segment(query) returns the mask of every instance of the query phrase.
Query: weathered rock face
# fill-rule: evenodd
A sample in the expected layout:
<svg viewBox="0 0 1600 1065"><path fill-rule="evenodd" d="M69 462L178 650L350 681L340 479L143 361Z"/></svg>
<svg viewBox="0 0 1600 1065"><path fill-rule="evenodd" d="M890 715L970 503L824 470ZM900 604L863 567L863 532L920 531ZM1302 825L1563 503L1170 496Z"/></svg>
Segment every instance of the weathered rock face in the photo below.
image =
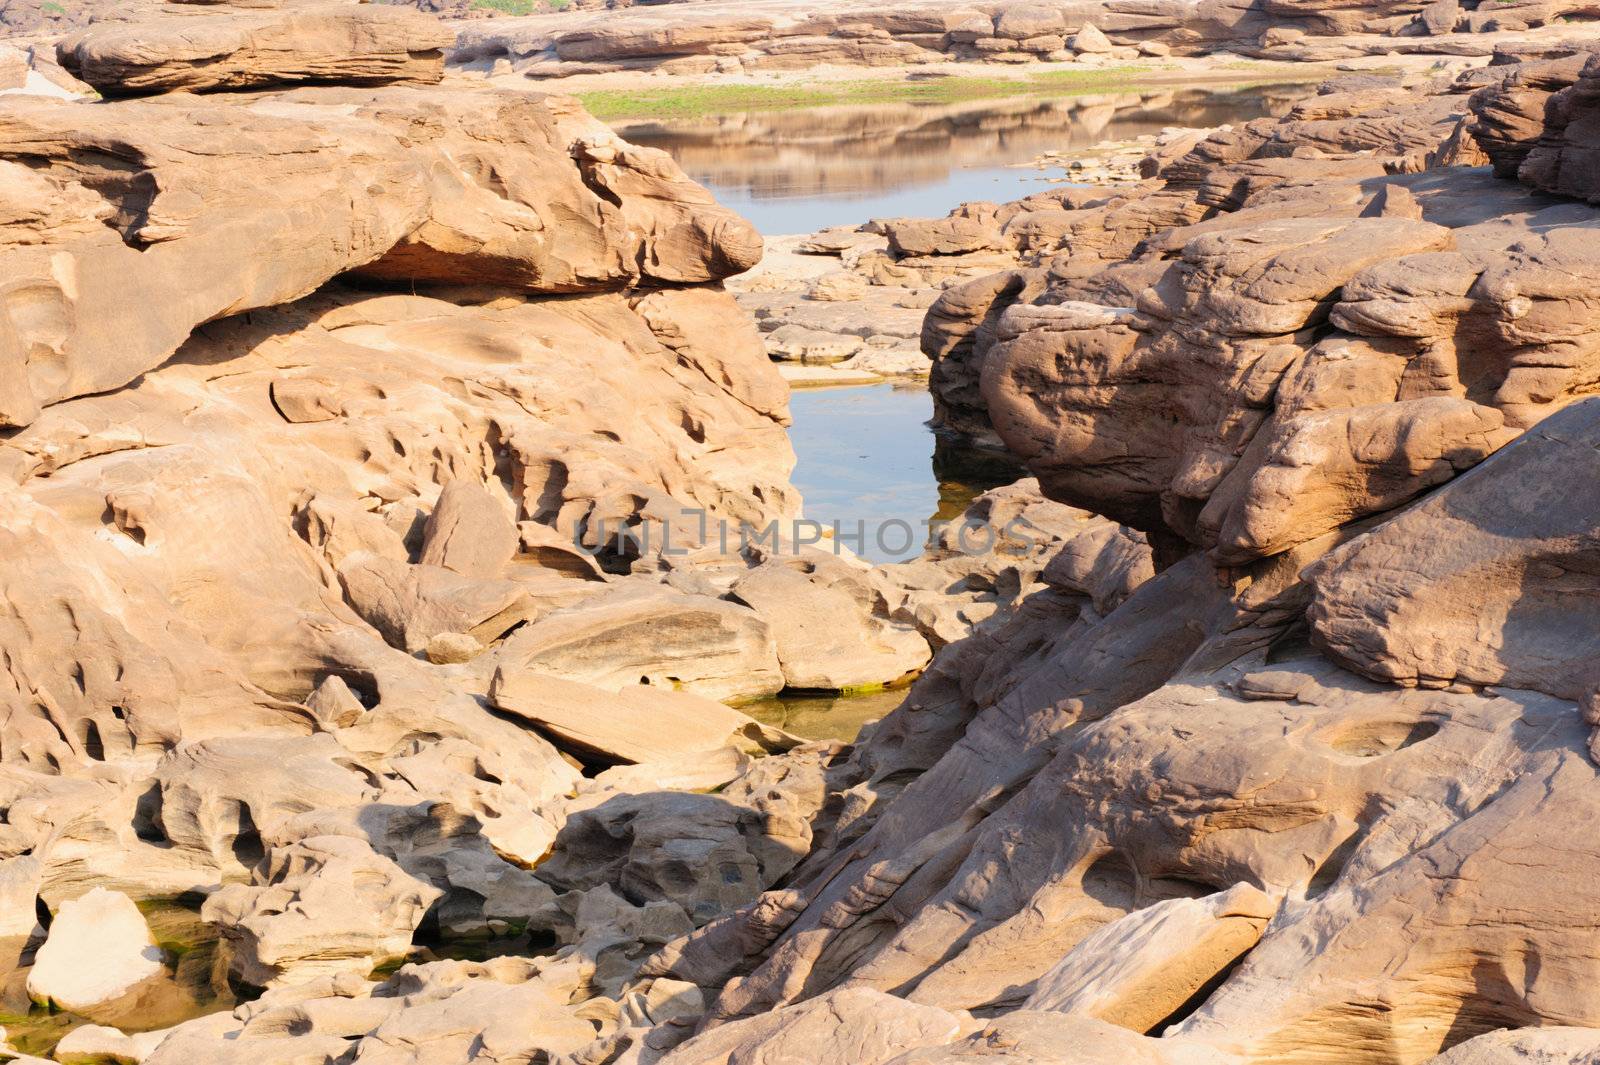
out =
<svg viewBox="0 0 1600 1065"><path fill-rule="evenodd" d="M1581 52L1568 56L1507 66L1501 78L1474 93L1468 102L1475 116L1473 135L1493 163L1496 176L1513 178L1543 132L1546 109L1550 96L1576 82L1588 58L1587 54Z"/></svg>
<svg viewBox="0 0 1600 1065"><path fill-rule="evenodd" d="M947 1044L971 1023L966 1018L940 1009L907 1004L898 998L868 989L842 989L808 1002L697 1036L662 1059L665 1065L732 1065L737 1062L808 1058L825 1061L852 1061L867 1065L883 1065L915 1047Z"/></svg>
<svg viewBox="0 0 1600 1065"><path fill-rule="evenodd" d="M414 954L430 936L564 936L574 920L530 869L549 855L570 815L630 792L717 790L737 798L743 858L771 871L732 896L743 902L803 854L831 747L811 754L811 772L766 770L743 751L787 750L798 741L693 695L645 690L620 656L613 690L565 682L563 706L601 715L659 701L724 716L703 744L620 743L489 704L504 639L594 600L668 592L663 530L793 518L785 386L719 280L760 256L759 238L659 153L624 145L565 98L435 88L322 86L230 96L226 89L289 80L359 81L417 74L325 37L330 63L265 30L221 61L168 58L133 88L206 87L218 93L85 103L10 98L0 119L3 183L5 438L0 444L0 647L0 808L5 927L28 937L41 899L59 914L33 972L41 995L81 1012L101 1003L56 980L57 954L81 977L124 975L133 961L169 979L146 930L133 953L73 931L75 901L111 887L131 898L199 893L236 979L283 989L285 1010L329 998L367 1002L373 964ZM564 1053L594 1041L600 1027L568 1008L630 979L641 957L723 903L717 866L695 893L672 879L698 814L665 812L636 841L634 867L666 886L608 917L596 898L558 989L511 990L529 971L482 988L482 1013L550 1011L530 1053ZM695 613L738 616L777 688L782 682L770 633L755 613L695 584L671 601L692 633ZM268 1023L291 1042L239 1050L256 1063L349 1039L361 1021L303 1032ZM172 1038L178 1060L222 1061L235 1047L194 1051L226 1018L206 1018ZM458 1046L475 993L442 1007L424 1042ZM369 1056L414 1044L368 1008ZM635 1029L677 1015L665 989L626 1020ZM68 1053L120 1053L133 1043L89 1033ZM598 753L621 774L585 782L576 757ZM260 26L313 26L322 14L261 14ZM74 47L105 60L113 33L96 29ZM380 9L356 20L405 28L419 16ZM292 70L261 52L272 40L299 50ZM436 1004L455 996L454 976L426 992ZM394 1025L424 1024L421 998ZM165 49L173 40L155 28L137 39Z"/></svg>
<svg viewBox="0 0 1600 1065"><path fill-rule="evenodd" d="M34 161L0 169L0 193L11 203L4 256L10 265L0 350L7 372L0 412L8 425L27 425L42 404L118 387L169 358L197 324L251 309L291 302L348 269L408 283L498 283L531 292L597 291L637 282L713 281L754 262L761 244L746 223L718 207L661 153L624 147L566 99L395 88L375 91L329 90L243 100L123 102L93 106L34 100L9 107L0 124L0 154ZM235 254L242 245L255 250L247 261Z"/></svg>
<svg viewBox="0 0 1600 1065"><path fill-rule="evenodd" d="M931 310L924 345L936 361L933 383L946 424L984 433L990 426L1033 466L1049 494L1103 512L1178 543L1206 548L1227 565L1279 553L1366 515L1389 510L1479 461L1531 424L1585 391L1591 353L1581 325L1590 312L1582 280L1594 270L1582 215L1522 195L1500 200L1515 222L1482 207L1495 188L1480 175L1453 168L1385 178L1363 152L1398 154L1394 169L1456 136L1467 111L1459 94L1385 106L1381 95L1334 94L1301 104L1283 123L1258 122L1199 146L1168 166L1166 183L1109 204L1063 212L1048 221L1023 214L1006 225L1007 237L1045 265L954 289ZM1079 242L1091 225L1118 234L1108 247ZM1282 155L1308 146L1319 155L1285 167Z"/></svg>
<svg viewBox="0 0 1600 1065"><path fill-rule="evenodd" d="M929 0L831 0L802 4L789 0L700 0L694 3L596 3L582 9L466 26L455 53L461 59L506 58L532 78L624 70L647 70L679 75L802 69L820 65L906 66L955 61L1023 64L1041 61L1128 60L1142 55L1199 54L1221 51L1287 59L1334 60L1404 51L1446 55L1490 55L1497 33L1594 18L1594 6L1579 0L1519 0L1465 11L1451 0L1345 0L1329 5L1295 0L1195 3L1184 0L980 0L962 5Z"/></svg>
<svg viewBox="0 0 1600 1065"><path fill-rule="evenodd" d="M1594 125L1600 110L1600 57L1590 54L1573 82L1552 95L1548 102L1542 131L1517 172L1524 183L1545 191L1595 202L1600 196L1600 181L1595 169L1594 156L1600 145L1595 139Z"/></svg>
<svg viewBox="0 0 1600 1065"><path fill-rule="evenodd" d="M1316 640L1334 657L1371 676L1393 682L1438 686L1457 682L1536 689L1579 700L1600 684L1594 665L1592 557L1597 535L1594 513L1576 487L1587 480L1600 426L1600 410L1592 399L1545 420L1504 451L1369 534L1333 552L1315 567L1317 591L1308 614ZM1486 626L1499 635L1494 641L1481 638Z"/></svg>
<svg viewBox="0 0 1600 1065"><path fill-rule="evenodd" d="M931 1006L957 1031L892 1061L1419 1062L1461 1043L1440 1060L1584 1060L1600 1018L1580 991L1600 949L1582 914L1592 892L1557 883L1594 856L1559 840L1593 819L1592 510L1586 493L1595 420L1587 297L1593 208L1537 196L1462 162L1463 93L1371 113L1352 98L1322 97L1286 120L1218 136L1167 169L1164 183L1057 219L1053 244L1030 219L1035 262L945 300L929 325L980 386L970 408L1031 459L1046 492L1143 526L1153 544L1100 518L1069 540L1030 597L940 653L900 709L873 729L829 781L837 796L808 857L777 890L660 951L642 971L721 989L679 1060L757 1060L787 1052L819 1012L882 992L861 1032L906 1023ZM1576 91L1552 101L1540 144L1570 143ZM1549 1025L1581 1028L1472 1037L1494 1029Z"/></svg>
<svg viewBox="0 0 1600 1065"><path fill-rule="evenodd" d="M274 849L257 883L229 885L207 898L203 915L233 947L230 963L237 976L260 988L347 973L363 978L380 962L404 956L410 950L413 934L440 891L409 876L391 860L377 854L361 841L340 836L305 838L288 847Z"/></svg>
<svg viewBox="0 0 1600 1065"><path fill-rule="evenodd" d="M850 567L831 555L819 553L769 561L735 582L729 594L754 609L770 626L786 687L799 689L846 690L897 681L920 670L929 661L928 643L908 624L875 613L877 597L868 573Z"/></svg>
<svg viewBox="0 0 1600 1065"><path fill-rule="evenodd" d="M60 62L71 73L107 96L182 90L204 92L306 82L381 84L396 82L437 82L443 78L443 51L455 37L435 20L408 8L343 4L266 13L243 13L130 26L103 26L71 35L59 44Z"/></svg>
<svg viewBox="0 0 1600 1065"><path fill-rule="evenodd" d="M1242 884L1202 899L1174 898L1139 909L1089 935L1039 980L1023 1008L1100 1019L1136 1032L1150 1031L1178 1012L1216 976L1254 947L1279 904L1250 884Z"/></svg>

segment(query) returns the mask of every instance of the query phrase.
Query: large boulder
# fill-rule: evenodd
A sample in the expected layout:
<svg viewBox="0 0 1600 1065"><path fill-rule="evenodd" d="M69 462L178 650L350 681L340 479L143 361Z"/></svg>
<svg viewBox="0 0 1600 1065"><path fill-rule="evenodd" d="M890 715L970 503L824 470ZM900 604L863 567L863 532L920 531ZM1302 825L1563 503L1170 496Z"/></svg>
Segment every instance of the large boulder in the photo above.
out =
<svg viewBox="0 0 1600 1065"><path fill-rule="evenodd" d="M1254 946L1277 908L1277 901L1250 885L1244 883L1204 899L1170 899L1136 911L1092 933L1039 980L1023 1008L1097 1018L1140 1033L1152 1030L1178 1011Z"/></svg>
<svg viewBox="0 0 1600 1065"><path fill-rule="evenodd" d="M923 668L931 654L926 640L902 620L888 618L886 606L872 586L870 572L824 553L815 552L791 558L782 557L769 560L732 584L731 596L753 609L771 628L786 687L811 690L849 690L889 684Z"/></svg>
<svg viewBox="0 0 1600 1065"><path fill-rule="evenodd" d="M1552 95L1545 110L1543 128L1537 141L1528 152L1518 171L1518 176L1525 184L1553 193L1600 203L1600 174L1594 162L1600 143L1594 131L1596 116L1600 114L1600 56L1589 54L1573 83Z"/></svg>
<svg viewBox="0 0 1600 1065"><path fill-rule="evenodd" d="M510 634L495 657L505 675L544 674L618 692L641 684L681 690L715 699L731 700L775 694L785 683L774 635L763 616L744 605L709 596L688 594L663 587L616 588L587 602L548 614Z"/></svg>
<svg viewBox="0 0 1600 1065"><path fill-rule="evenodd" d="M1515 178L1521 165L1539 141L1544 130L1546 108L1552 96L1576 83L1590 57L1585 51L1575 54L1507 66L1499 80L1474 92L1469 101L1473 116L1472 135L1491 159L1496 175Z"/></svg>
<svg viewBox="0 0 1600 1065"><path fill-rule="evenodd" d="M1594 619L1600 608L1588 578L1600 532L1594 511L1580 487L1599 471L1593 458L1600 443L1600 401L1587 400L1545 420L1508 448L1406 512L1330 554L1315 570L1316 595L1308 613L1318 643L1337 659L1366 674L1399 683L1441 685L1459 681L1535 689L1577 700L1600 682Z"/></svg>
<svg viewBox="0 0 1600 1065"><path fill-rule="evenodd" d="M55 914L46 941L37 954L27 980L28 994L37 1002L82 1014L137 993L141 987L163 976L163 957L138 906L124 894L97 887L80 897L63 904Z"/></svg>

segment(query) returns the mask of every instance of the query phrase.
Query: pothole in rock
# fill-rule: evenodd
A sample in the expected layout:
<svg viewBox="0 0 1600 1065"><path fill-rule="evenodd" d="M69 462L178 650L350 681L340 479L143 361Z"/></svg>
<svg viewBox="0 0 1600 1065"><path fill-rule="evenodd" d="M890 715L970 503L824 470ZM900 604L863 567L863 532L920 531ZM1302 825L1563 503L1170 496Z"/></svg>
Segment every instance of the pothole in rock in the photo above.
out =
<svg viewBox="0 0 1600 1065"><path fill-rule="evenodd" d="M1411 721L1382 720L1352 723L1341 727L1335 732L1322 736L1323 742L1341 754L1358 758L1375 758L1390 754L1424 741L1438 733L1440 725L1431 721Z"/></svg>
<svg viewBox="0 0 1600 1065"><path fill-rule="evenodd" d="M836 740L847 743L853 742L865 724L882 718L902 704L908 692L902 687L855 694L845 694L822 692L788 692L739 707L743 712L760 721L807 740Z"/></svg>

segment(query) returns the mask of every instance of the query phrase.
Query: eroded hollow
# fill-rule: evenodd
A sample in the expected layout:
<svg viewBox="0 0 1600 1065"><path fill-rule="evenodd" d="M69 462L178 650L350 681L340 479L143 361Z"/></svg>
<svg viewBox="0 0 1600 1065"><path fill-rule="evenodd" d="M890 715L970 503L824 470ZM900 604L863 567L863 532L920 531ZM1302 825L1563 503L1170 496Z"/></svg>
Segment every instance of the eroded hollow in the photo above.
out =
<svg viewBox="0 0 1600 1065"><path fill-rule="evenodd" d="M1322 737L1323 742L1341 754L1359 758L1374 758L1390 754L1424 741L1438 733L1440 725L1433 721L1375 720L1344 724Z"/></svg>

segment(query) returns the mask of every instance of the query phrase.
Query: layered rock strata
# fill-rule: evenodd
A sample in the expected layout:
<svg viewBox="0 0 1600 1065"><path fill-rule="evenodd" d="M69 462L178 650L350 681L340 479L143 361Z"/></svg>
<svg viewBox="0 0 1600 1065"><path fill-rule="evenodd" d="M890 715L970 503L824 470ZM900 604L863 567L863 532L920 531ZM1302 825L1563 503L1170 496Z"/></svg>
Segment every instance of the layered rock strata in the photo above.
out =
<svg viewBox="0 0 1600 1065"><path fill-rule="evenodd" d="M613 5L611 9L492 20L465 25L455 56L462 62L502 59L534 79L641 69L685 76L799 70L831 65L885 67L961 62L1022 65L1043 61L1097 64L1137 58L1234 52L1292 61L1325 61L1396 52L1487 56L1505 35L1548 26L1551 34L1565 33L1570 23L1594 18L1599 12L1583 1L1514 0L1480 4L1415 0L1381 3L1308 4L1295 0L1255 4L1232 2L1200 4L1181 0L994 0L960 5L924 0L888 5L872 0L845 0L801 5L789 0L758 0L737 5L714 0L689 4Z"/></svg>
<svg viewBox="0 0 1600 1065"><path fill-rule="evenodd" d="M328 81L347 84L386 83L400 81L435 83L443 78L443 50L454 43L454 35L436 21L413 10L383 6L341 4L261 13L234 14L153 25L145 21L124 27L93 29L70 36L57 47L61 62L70 73L107 95L177 91L199 92L242 89L275 84Z"/></svg>

